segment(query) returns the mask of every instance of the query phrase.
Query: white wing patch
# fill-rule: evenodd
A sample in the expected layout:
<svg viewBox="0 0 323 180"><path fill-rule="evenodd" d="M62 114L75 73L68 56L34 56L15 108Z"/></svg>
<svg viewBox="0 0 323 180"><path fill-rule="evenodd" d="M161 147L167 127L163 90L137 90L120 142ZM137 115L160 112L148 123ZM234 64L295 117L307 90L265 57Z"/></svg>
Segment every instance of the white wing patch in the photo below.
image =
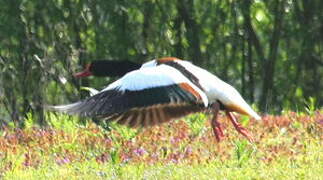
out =
<svg viewBox="0 0 323 180"><path fill-rule="evenodd" d="M178 71L175 69L169 66L165 65L159 65L161 66L143 68L128 73L120 79L111 84L106 88L103 91L112 89L117 88L122 91L127 90L135 91L155 87L164 86L182 83L187 83L189 80Z"/></svg>
<svg viewBox="0 0 323 180"><path fill-rule="evenodd" d="M157 63L155 59L150 61L149 61L143 64L142 65L140 68L140 69L144 68L153 67L157 66Z"/></svg>
<svg viewBox="0 0 323 180"><path fill-rule="evenodd" d="M208 105L208 101L207 97L204 92L197 87L188 79L180 72L174 68L167 65L162 64L154 67L147 67L132 71L128 73L120 79L109 85L109 86L102 90L103 91L114 89L117 89L121 91L129 90L130 91L139 91L145 89L163 86L185 83L189 84L191 87L201 95L204 105L206 106Z"/></svg>

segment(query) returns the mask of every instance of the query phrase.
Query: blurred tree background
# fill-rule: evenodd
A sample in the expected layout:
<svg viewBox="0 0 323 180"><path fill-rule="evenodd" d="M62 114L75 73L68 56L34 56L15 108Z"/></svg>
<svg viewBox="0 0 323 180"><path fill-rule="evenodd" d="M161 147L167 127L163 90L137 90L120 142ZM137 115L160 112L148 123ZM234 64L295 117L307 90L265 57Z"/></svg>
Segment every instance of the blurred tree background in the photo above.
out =
<svg viewBox="0 0 323 180"><path fill-rule="evenodd" d="M278 113L284 108L296 110L300 110L311 101L321 108L323 102L323 4L322 0L242 0L166 0L162 1L152 0L46 0L0 0L0 120L2 124L10 122L22 125L26 115L31 113L39 124L46 124L43 105L69 103L80 99L82 95L79 87L88 86L100 89L111 80L104 78L75 79L71 74L83 68L86 63L98 59L126 59L138 62L144 62L161 56L173 56L188 60L209 70L238 89L248 102L256 104L261 112Z"/></svg>

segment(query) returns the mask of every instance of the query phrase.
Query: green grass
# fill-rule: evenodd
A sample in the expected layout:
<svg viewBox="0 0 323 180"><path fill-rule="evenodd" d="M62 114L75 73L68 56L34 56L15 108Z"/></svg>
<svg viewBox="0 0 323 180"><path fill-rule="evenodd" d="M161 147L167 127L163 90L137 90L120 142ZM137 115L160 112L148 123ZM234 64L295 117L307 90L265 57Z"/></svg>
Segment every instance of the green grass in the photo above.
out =
<svg viewBox="0 0 323 180"><path fill-rule="evenodd" d="M86 161L82 163L78 162L60 166L54 163L43 164L43 165L37 168L17 169L4 174L4 179L95 179L168 179L321 179L323 167L322 164L322 155L318 152L322 150L315 146L310 148L308 153L300 156L293 160L284 157L268 164L253 158L247 161L242 168L236 160L229 160L224 162L218 161L214 161L206 163L187 165L189 164L175 164L171 163L167 164L160 164L150 165L142 163L136 164L122 164L114 165L110 163L101 164L93 160Z"/></svg>
<svg viewBox="0 0 323 180"><path fill-rule="evenodd" d="M50 128L41 128L33 126L32 118L30 115L27 120L28 124L25 129L7 128L0 131L0 179L136 179L323 179L322 120L322 111L311 111L311 115L289 112L281 116L264 116L263 121L258 122L242 117L243 124L254 134L256 141L252 145L234 131L231 124L221 115L220 119L225 129L226 138L220 144L215 141L208 121L209 117L202 114L190 116L186 119L168 123L147 129L135 130L113 124L111 126L112 131L107 131L90 123L83 125L79 125L76 118L63 115L48 114L51 126Z"/></svg>

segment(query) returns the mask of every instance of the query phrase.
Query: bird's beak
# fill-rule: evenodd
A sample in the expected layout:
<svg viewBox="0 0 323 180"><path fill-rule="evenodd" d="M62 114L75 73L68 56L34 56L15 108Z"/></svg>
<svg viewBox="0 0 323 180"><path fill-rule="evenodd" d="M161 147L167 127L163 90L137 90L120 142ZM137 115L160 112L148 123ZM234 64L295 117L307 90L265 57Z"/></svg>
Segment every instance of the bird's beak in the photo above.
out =
<svg viewBox="0 0 323 180"><path fill-rule="evenodd" d="M93 75L93 73L89 70L90 68L90 64L86 65L86 68L81 72L79 72L72 75L76 78L78 78L87 77Z"/></svg>

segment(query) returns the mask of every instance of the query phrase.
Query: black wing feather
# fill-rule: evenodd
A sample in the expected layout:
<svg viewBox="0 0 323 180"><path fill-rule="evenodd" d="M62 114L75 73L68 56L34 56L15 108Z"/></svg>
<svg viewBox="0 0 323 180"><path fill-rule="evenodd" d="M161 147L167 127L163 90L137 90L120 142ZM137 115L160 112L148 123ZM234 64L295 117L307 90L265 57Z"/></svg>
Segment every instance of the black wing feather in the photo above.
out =
<svg viewBox="0 0 323 180"><path fill-rule="evenodd" d="M68 105L56 106L52 107L52 109L65 112L71 114L78 114L82 116L95 117L108 117L113 116L127 112L134 108L139 109L148 107L160 104L177 104L182 103L196 105L200 105L202 102L195 96L189 92L181 88L177 84L173 84L175 85L164 86L146 89L138 91L128 91L130 90L121 91L117 89L106 90L101 92L82 101L72 104Z"/></svg>

